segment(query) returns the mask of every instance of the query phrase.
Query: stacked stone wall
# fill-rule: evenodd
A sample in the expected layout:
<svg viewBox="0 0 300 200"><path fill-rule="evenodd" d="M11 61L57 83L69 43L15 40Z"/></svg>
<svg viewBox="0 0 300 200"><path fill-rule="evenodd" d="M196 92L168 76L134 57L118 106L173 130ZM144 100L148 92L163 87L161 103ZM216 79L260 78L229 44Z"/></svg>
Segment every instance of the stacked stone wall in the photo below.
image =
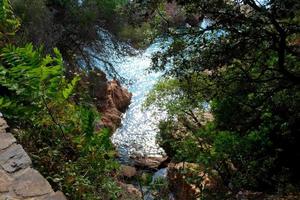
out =
<svg viewBox="0 0 300 200"><path fill-rule="evenodd" d="M66 198L62 192L54 192L51 186L45 178L36 170L31 167L32 162L30 158L21 145L16 143L17 142L14 136L6 131L8 127L6 121L2 118L0 118L0 200L66 200Z"/></svg>

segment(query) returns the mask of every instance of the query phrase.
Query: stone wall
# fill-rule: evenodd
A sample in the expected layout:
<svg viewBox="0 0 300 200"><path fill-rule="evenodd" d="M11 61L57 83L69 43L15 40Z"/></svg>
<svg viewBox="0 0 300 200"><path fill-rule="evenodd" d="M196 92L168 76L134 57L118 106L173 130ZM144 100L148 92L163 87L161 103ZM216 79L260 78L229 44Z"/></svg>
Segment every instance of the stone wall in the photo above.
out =
<svg viewBox="0 0 300 200"><path fill-rule="evenodd" d="M0 117L0 200L63 200L67 200L63 193L59 192L54 192L52 188L46 179L37 171L31 167L31 160L27 153L24 150L21 145L17 144L16 140L12 134L7 132L6 130L8 127L6 121Z"/></svg>

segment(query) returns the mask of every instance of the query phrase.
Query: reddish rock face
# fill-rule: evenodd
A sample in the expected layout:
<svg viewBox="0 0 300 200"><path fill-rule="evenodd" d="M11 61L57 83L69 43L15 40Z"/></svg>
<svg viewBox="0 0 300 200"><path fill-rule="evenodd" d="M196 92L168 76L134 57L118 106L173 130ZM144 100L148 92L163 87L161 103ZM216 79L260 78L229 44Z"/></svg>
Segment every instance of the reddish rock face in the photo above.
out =
<svg viewBox="0 0 300 200"><path fill-rule="evenodd" d="M94 100L101 115L101 119L96 128L98 131L104 128L108 128L112 131L115 131L119 126L121 122L121 115L125 112L129 105L131 100L132 95L127 89L123 88L119 82L115 80L109 81L107 80L106 76L100 69L95 69L84 76L80 82L80 84L84 92L88 92Z"/></svg>
<svg viewBox="0 0 300 200"><path fill-rule="evenodd" d="M198 198L201 194L202 189L214 191L222 191L223 189L222 183L217 174L213 171L209 174L205 173L205 167L198 164L190 163L169 163L168 170L168 177L170 188L173 193L176 200L186 199L187 200L193 200ZM189 178L193 177L194 180L196 175L200 179L199 183L196 185L188 182Z"/></svg>
<svg viewBox="0 0 300 200"><path fill-rule="evenodd" d="M117 109L122 112L125 112L129 105L132 97L132 94L126 89L122 87L118 81L114 80L108 82L108 95L111 99Z"/></svg>
<svg viewBox="0 0 300 200"><path fill-rule="evenodd" d="M100 110L101 114L101 120L99 124L98 123L100 129L105 127L110 129L113 131L115 131L121 123L121 117L122 113L124 113L128 107L130 103L132 95L128 90L122 87L118 81L114 80L107 83L106 96L105 100L101 102L103 102L103 104L99 105Z"/></svg>

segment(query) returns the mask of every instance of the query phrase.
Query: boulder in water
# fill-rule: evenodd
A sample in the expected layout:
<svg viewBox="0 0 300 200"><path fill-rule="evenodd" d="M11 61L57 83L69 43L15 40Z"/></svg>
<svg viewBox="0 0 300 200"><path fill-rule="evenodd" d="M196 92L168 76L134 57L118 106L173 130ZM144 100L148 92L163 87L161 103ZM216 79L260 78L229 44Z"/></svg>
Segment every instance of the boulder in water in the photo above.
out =
<svg viewBox="0 0 300 200"><path fill-rule="evenodd" d="M160 165L168 159L168 157L135 157L131 159L135 160L134 161L136 166L143 168L158 169Z"/></svg>

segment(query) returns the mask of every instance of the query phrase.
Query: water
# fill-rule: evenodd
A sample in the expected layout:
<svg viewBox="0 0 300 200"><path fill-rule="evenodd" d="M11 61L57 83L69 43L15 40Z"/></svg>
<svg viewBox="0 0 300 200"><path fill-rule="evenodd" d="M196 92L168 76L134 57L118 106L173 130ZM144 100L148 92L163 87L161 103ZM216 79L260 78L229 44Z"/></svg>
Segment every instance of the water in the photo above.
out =
<svg viewBox="0 0 300 200"><path fill-rule="evenodd" d="M160 44L153 44L143 53L131 57L129 56L122 59L122 61L116 62L114 66L120 76L130 80L130 84L124 85L133 95L129 108L123 116L121 127L115 132L111 139L116 146L119 152L121 161L126 163L130 162L130 157L141 156L152 156L150 157L164 156L165 152L159 146L156 141L156 136L158 132L157 126L160 120L165 117L165 113L154 106L148 109L143 109L143 103L147 95L160 78L162 74L158 72L149 72L149 68L151 64L151 55L161 49Z"/></svg>

